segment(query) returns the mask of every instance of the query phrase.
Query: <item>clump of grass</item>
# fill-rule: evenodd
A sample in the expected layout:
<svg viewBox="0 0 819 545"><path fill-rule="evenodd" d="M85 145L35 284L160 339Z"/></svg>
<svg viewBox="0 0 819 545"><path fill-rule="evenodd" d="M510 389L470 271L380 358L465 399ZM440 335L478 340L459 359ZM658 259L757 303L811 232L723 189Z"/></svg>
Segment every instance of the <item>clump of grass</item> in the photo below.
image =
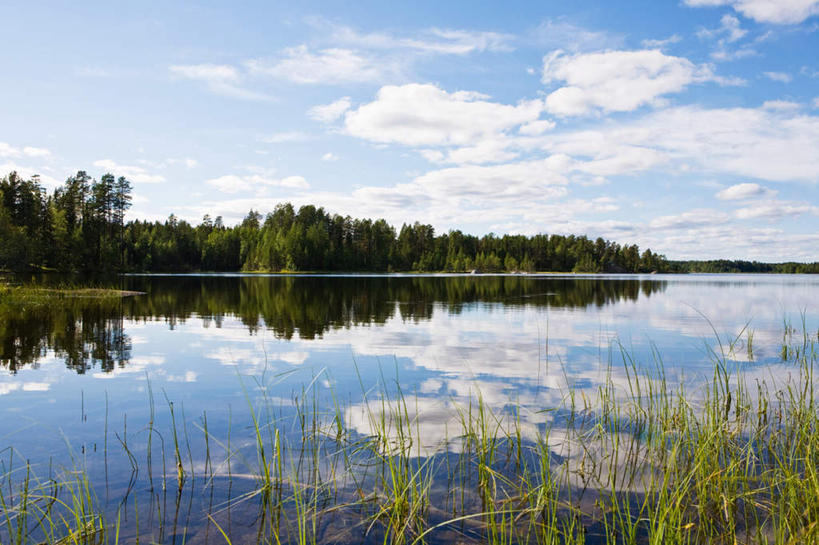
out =
<svg viewBox="0 0 819 545"><path fill-rule="evenodd" d="M659 353L652 367L641 367L626 351L616 345L610 350L605 378L595 391L566 390L562 402L533 415L512 399L505 406L490 405L481 393L445 401L449 411L446 437L437 444L426 435L418 395L405 395L398 381L364 393L360 405L343 408L333 392L326 401L314 385L327 374L320 373L294 396L287 411L267 396L270 377L256 378L253 388L246 388L252 442L246 449L232 447L230 426L226 441L214 436L203 414L206 456L204 476L213 494L214 465L227 468L231 480L232 459L253 468L254 486L229 504L202 514L226 542L236 541L229 521L216 520L238 510L256 510L257 543L379 542L406 545L443 542L558 545L587 543L672 544L721 543L770 544L811 543L819 541L819 414L813 387L818 337L804 332L801 336L788 324L785 372L766 376L751 373L764 367L735 371L727 354L737 349L739 339L713 349L714 373L706 383L693 388L668 384ZM107 522L84 471L59 480L35 478L30 467L12 467L11 455L0 493L4 519L0 523L4 543L92 543L118 535L118 523ZM193 495L193 458L184 414L178 424L172 403L168 399L173 449L168 452L177 469L177 513L184 488ZM158 433L152 410L146 439ZM225 461L218 464L212 444L224 450ZM183 467L183 445L188 450L189 472ZM154 523L164 525L163 512Z"/></svg>

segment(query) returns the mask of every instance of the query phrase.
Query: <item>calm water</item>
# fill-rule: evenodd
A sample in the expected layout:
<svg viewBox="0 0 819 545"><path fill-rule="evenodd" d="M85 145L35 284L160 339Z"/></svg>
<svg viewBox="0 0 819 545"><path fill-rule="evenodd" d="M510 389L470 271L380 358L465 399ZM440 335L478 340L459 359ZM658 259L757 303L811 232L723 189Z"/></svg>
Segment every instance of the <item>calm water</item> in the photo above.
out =
<svg viewBox="0 0 819 545"><path fill-rule="evenodd" d="M118 287L145 293L110 303L80 299L0 314L0 447L8 470L9 456L28 459L42 476L62 467L82 465L105 486L97 491L101 501L116 508L126 490L145 505L161 499L146 480L161 472L156 461L150 476L143 464L136 473L120 446L125 443L138 459L144 459L153 396L156 427L169 426L171 401L191 452L191 466L201 471L207 463L202 428L206 415L210 433L239 447L250 441L249 406L263 397L282 415L294 413L293 404L307 394L322 403L336 400L344 406L349 426L366 435L368 425L356 410L365 392L394 393L397 382L412 401L426 440L433 445L446 435L447 409L479 394L494 409L517 405L533 423L562 399L568 389L594 391L608 371L616 381L625 379L624 355L650 370L661 360L669 382L699 384L711 374L719 337L729 362L763 378L781 373L780 351L786 323L800 333L819 329L819 278L804 276L758 276L728 275L573 277L547 276L198 276L127 276L116 281ZM194 486L177 503L177 513L191 529L187 542L205 539L195 529L208 503L225 501L230 492L220 489L210 499ZM170 529L156 540L181 543ZM748 331L752 332L752 354L747 351Z"/></svg>

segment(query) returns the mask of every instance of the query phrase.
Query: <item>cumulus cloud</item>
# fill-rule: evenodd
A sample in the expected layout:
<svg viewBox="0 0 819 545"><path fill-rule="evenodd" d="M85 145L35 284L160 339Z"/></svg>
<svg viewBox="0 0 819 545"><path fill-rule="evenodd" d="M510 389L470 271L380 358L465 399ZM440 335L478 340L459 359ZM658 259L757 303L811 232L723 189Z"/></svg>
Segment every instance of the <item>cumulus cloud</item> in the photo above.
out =
<svg viewBox="0 0 819 545"><path fill-rule="evenodd" d="M731 186L717 193L716 198L723 200L744 200L761 197L774 195L774 192L756 183L739 183Z"/></svg>
<svg viewBox="0 0 819 545"><path fill-rule="evenodd" d="M522 101L515 105L507 105L489 101L486 95L469 91L448 92L430 84L408 84L400 86L385 86L380 89L374 101L347 112L345 118L346 132L354 136L379 143L397 143L409 146L430 146L471 145L488 136L501 134L519 125L538 120L543 108L541 100Z"/></svg>
<svg viewBox="0 0 819 545"><path fill-rule="evenodd" d="M308 110L307 115L312 119L325 123L330 123L335 121L344 115L351 107L351 102L350 97L343 97L328 104L314 106Z"/></svg>
<svg viewBox="0 0 819 545"><path fill-rule="evenodd" d="M648 104L655 104L665 95L678 92L694 82L715 81L722 83L738 83L716 78L709 66L697 66L684 58L667 55L656 49L631 51L610 51L581 54L567 54L560 49L544 56L542 78L544 84L559 82L565 84L546 96L545 107L551 113L563 116L580 115L596 112L631 111Z"/></svg>
<svg viewBox="0 0 819 545"><path fill-rule="evenodd" d="M338 160L339 159L338 155L332 152L327 152L321 157L322 161L329 162L333 162Z"/></svg>
<svg viewBox="0 0 819 545"><path fill-rule="evenodd" d="M741 14L758 22L780 24L793 24L802 22L812 16L819 14L819 0L683 0L686 5L696 7L729 6Z"/></svg>
<svg viewBox="0 0 819 545"><path fill-rule="evenodd" d="M158 174L152 174L146 171L143 167L126 165L119 164L111 159L102 159L92 162L93 166L97 167L117 176L123 176L133 182L140 183L159 183L165 181L165 177Z"/></svg>

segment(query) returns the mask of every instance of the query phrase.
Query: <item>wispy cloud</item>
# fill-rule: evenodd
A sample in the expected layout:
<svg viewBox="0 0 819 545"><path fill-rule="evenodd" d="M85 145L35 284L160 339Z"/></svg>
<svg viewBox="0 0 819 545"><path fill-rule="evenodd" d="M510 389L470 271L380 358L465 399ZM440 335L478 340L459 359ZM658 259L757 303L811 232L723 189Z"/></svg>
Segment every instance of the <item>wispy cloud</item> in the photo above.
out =
<svg viewBox="0 0 819 545"><path fill-rule="evenodd" d="M466 55L472 53L488 51L495 52L508 52L514 50L513 43L515 39L512 35L498 32L440 28L432 28L421 30L411 35L399 35L387 32L363 32L348 26L337 24L322 18L309 18L308 23L322 32L326 40L338 44L362 49L377 50L404 50L425 53L445 55Z"/></svg>
<svg viewBox="0 0 819 545"><path fill-rule="evenodd" d="M678 34L674 34L664 39L646 39L641 41L641 45L646 48L662 48L667 46L673 44L680 42L683 38Z"/></svg>
<svg viewBox="0 0 819 545"><path fill-rule="evenodd" d="M340 118L343 114L351 108L351 101L350 97L343 97L329 104L314 106L308 110L307 115L312 119L325 123L330 123L335 121Z"/></svg>
<svg viewBox="0 0 819 545"><path fill-rule="evenodd" d="M241 86L244 77L235 66L204 63L206 64L182 65L173 65L169 67L170 72L175 76L187 79L204 82L213 93L240 99L266 101L274 99L270 95L250 90Z"/></svg>
<svg viewBox="0 0 819 545"><path fill-rule="evenodd" d="M782 72L768 71L767 72L763 72L764 76L773 81L784 83L790 83L792 80L792 75Z"/></svg>
<svg viewBox="0 0 819 545"><path fill-rule="evenodd" d="M382 62L370 56L349 49L339 48L331 48L312 50L306 44L285 49L280 57L272 60L262 59L247 60L244 64L250 74L270 76L301 84L333 84L375 82L382 80L386 74L398 72L397 66Z"/></svg>

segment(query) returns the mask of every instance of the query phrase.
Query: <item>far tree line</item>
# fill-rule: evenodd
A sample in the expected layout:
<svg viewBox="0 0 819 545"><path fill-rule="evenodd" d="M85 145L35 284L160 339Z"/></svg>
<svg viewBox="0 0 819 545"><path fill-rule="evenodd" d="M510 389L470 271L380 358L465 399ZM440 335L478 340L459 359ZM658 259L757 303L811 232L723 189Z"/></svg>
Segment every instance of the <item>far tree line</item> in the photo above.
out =
<svg viewBox="0 0 819 545"><path fill-rule="evenodd" d="M456 230L436 235L432 226L416 222L397 229L382 219L358 219L331 213L310 204L296 209L289 203L280 204L265 216L252 209L240 224L228 227L221 218L206 216L195 226L172 215L165 221L124 220L131 203L131 183L124 177L106 174L97 180L80 170L51 193L45 190L36 176L25 180L14 171L0 180L0 269L113 272L120 271L404 271L501 272L506 271L605 272L626 273L687 271L689 262L672 262L648 249L641 252L638 246L572 235L469 235ZM819 272L814 263L812 271L795 270L786 272Z"/></svg>

